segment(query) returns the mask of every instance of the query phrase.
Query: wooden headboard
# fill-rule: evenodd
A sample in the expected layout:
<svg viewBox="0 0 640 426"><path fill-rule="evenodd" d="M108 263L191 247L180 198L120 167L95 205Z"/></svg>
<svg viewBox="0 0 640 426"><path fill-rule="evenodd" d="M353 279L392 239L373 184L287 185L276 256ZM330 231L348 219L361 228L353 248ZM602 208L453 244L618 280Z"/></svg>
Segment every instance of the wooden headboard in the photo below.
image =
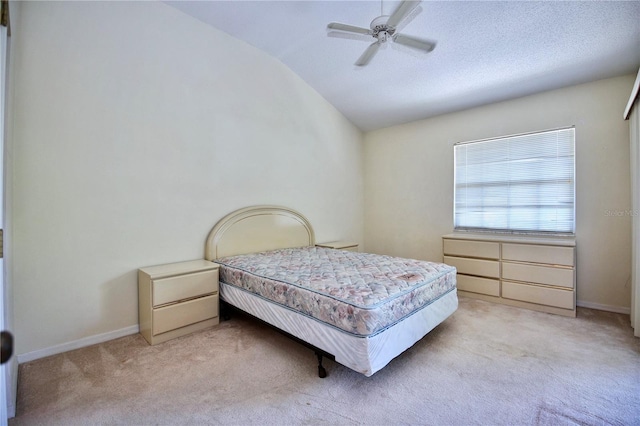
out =
<svg viewBox="0 0 640 426"><path fill-rule="evenodd" d="M297 211L279 206L262 205L249 207L237 210L222 218L213 228L207 237L205 251L205 258L210 261L221 257L293 247L311 246L315 244L315 240L313 228L307 219Z"/></svg>

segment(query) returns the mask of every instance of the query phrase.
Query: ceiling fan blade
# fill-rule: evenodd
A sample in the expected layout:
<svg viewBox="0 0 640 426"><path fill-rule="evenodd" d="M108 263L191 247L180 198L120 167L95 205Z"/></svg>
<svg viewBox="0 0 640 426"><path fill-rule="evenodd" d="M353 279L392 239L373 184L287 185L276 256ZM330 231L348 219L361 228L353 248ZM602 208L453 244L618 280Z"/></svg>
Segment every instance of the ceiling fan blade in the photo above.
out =
<svg viewBox="0 0 640 426"><path fill-rule="evenodd" d="M381 42L377 41L369 46L360 57L356 62L355 65L360 66L364 66L368 64L375 55L380 47Z"/></svg>
<svg viewBox="0 0 640 426"><path fill-rule="evenodd" d="M372 37L371 35L360 34L352 33L337 31L328 31L327 34L330 37L337 38L350 39L369 42L371 41Z"/></svg>
<svg viewBox="0 0 640 426"><path fill-rule="evenodd" d="M406 35L400 34L395 34L392 38L393 41L397 43L414 49L419 50L426 52L430 52L435 48L437 43L434 41Z"/></svg>
<svg viewBox="0 0 640 426"><path fill-rule="evenodd" d="M395 26L396 32L399 32L417 17L423 10L424 9L420 6L416 6L412 11L408 13L404 19L398 24Z"/></svg>
<svg viewBox="0 0 640 426"><path fill-rule="evenodd" d="M387 21L387 26L395 28L421 1L419 0L405 0L401 3L400 3L396 9Z"/></svg>
<svg viewBox="0 0 640 426"><path fill-rule="evenodd" d="M327 25L327 29L332 30L341 31L350 33L354 33L368 35L372 35L372 30L365 28L344 24L333 22Z"/></svg>

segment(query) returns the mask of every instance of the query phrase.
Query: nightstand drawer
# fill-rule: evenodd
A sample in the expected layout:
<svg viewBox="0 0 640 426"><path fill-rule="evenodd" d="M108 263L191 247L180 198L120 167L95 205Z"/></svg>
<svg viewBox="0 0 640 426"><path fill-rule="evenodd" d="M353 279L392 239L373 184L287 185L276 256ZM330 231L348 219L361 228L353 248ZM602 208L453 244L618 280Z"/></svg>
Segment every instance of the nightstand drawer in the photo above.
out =
<svg viewBox="0 0 640 426"><path fill-rule="evenodd" d="M155 335L170 331L181 327L209 319L218 316L218 294L204 297L155 309L153 311L153 334Z"/></svg>
<svg viewBox="0 0 640 426"><path fill-rule="evenodd" d="M456 267L458 273L495 278L500 278L500 271L499 262L497 261L484 260L444 256L444 263Z"/></svg>
<svg viewBox="0 0 640 426"><path fill-rule="evenodd" d="M153 306L157 306L166 304L207 294L216 293L218 290L218 269L206 271L153 280Z"/></svg>
<svg viewBox="0 0 640 426"><path fill-rule="evenodd" d="M568 309L575 310L574 297L574 292L572 291L547 287L508 282L502 281L502 297L509 299Z"/></svg>
<svg viewBox="0 0 640 426"><path fill-rule="evenodd" d="M574 270L571 268L559 268L515 263L503 262L502 267L502 278L508 280L528 282L569 288L573 288L574 284Z"/></svg>

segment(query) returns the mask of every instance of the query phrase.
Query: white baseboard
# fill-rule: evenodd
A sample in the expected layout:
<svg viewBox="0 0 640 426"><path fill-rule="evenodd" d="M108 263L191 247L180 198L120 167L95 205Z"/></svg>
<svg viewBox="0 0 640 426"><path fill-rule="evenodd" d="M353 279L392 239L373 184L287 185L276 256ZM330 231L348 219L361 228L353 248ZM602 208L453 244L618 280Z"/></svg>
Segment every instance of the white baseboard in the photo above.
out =
<svg viewBox="0 0 640 426"><path fill-rule="evenodd" d="M137 333L139 332L139 325L134 325L126 328L88 337L42 349L18 355L17 358L19 364L31 361L53 355L105 342L111 340Z"/></svg>
<svg viewBox="0 0 640 426"><path fill-rule="evenodd" d="M578 307L582 307L587 308L599 310L624 314L630 314L630 307L624 307L607 305L589 302L581 301L577 301L576 304Z"/></svg>

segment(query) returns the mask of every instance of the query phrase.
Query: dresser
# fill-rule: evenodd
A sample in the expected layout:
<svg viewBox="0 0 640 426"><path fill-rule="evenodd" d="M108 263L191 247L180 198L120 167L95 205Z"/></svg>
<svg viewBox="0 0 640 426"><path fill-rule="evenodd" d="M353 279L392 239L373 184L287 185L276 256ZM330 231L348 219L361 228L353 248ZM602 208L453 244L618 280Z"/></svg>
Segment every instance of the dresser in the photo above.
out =
<svg viewBox="0 0 640 426"><path fill-rule="evenodd" d="M576 317L576 246L574 238L557 238L460 234L443 235L443 262L457 268L457 288L460 295L556 314Z"/></svg>
<svg viewBox="0 0 640 426"><path fill-rule="evenodd" d="M149 343L153 345L209 327L219 323L218 269L220 265L204 260L189 261L141 268L138 271L139 314L140 333Z"/></svg>

